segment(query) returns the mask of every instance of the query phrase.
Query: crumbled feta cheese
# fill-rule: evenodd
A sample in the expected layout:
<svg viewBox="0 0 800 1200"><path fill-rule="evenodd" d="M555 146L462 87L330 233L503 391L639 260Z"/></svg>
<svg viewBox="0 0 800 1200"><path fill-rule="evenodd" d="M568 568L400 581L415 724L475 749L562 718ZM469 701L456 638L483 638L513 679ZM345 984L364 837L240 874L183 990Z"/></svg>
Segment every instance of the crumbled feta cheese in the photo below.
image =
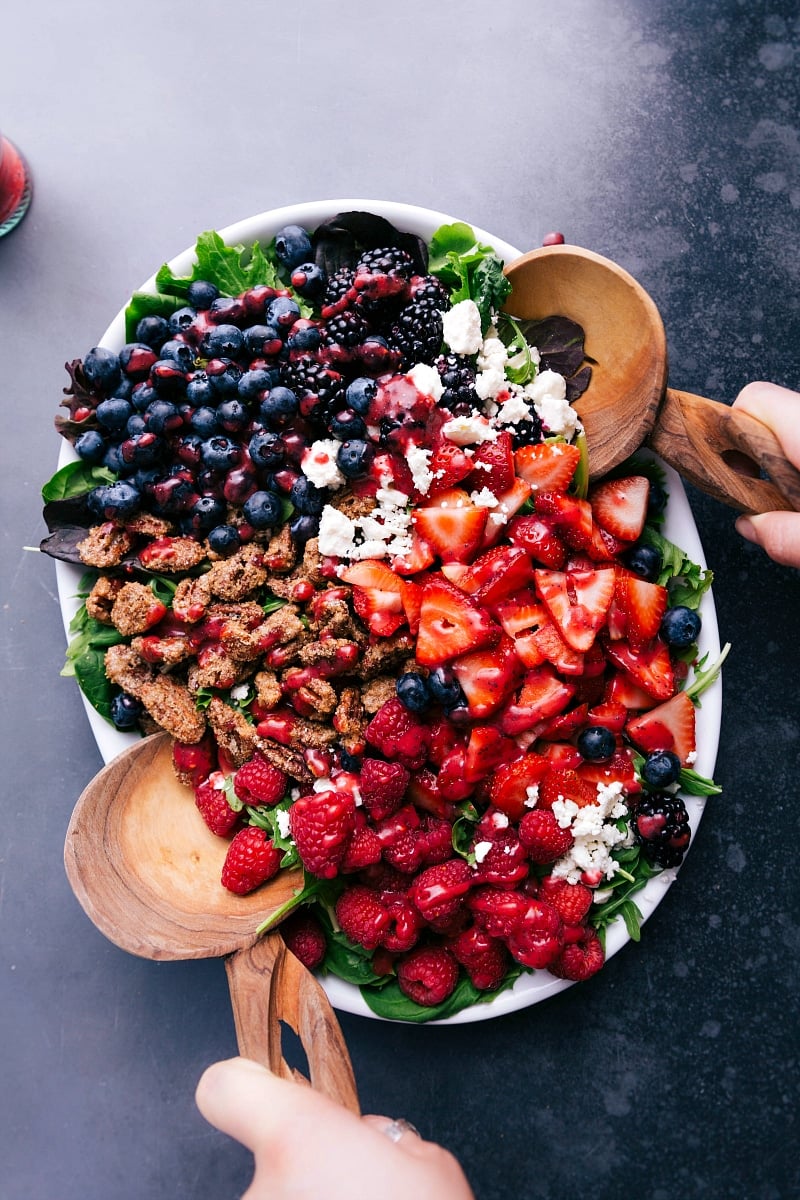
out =
<svg viewBox="0 0 800 1200"><path fill-rule="evenodd" d="M479 351L483 343L480 314L476 304L469 298L456 303L450 310L443 313L443 339L453 353L463 355L473 355Z"/></svg>
<svg viewBox="0 0 800 1200"><path fill-rule="evenodd" d="M422 395L431 397L437 402L441 399L444 389L440 375L436 367L421 363L412 367L407 376Z"/></svg>
<svg viewBox="0 0 800 1200"><path fill-rule="evenodd" d="M515 424L531 419L531 409L525 401L524 393L517 389L510 392L509 398L500 404L494 419L501 424Z"/></svg>
<svg viewBox="0 0 800 1200"><path fill-rule="evenodd" d="M431 450L410 443L407 449L406 459L415 486L422 495L427 494L433 481L433 474L430 469L430 462L432 454Z"/></svg>
<svg viewBox="0 0 800 1200"><path fill-rule="evenodd" d="M339 470L336 459L341 443L334 439L321 439L314 442L304 453L301 462L302 469L307 478L318 487L335 489L341 487L345 482L345 478Z"/></svg>
<svg viewBox="0 0 800 1200"><path fill-rule="evenodd" d="M526 788L526 798L524 802L524 806L530 808L534 808L538 802L539 792L539 784L535 783Z"/></svg>
<svg viewBox="0 0 800 1200"><path fill-rule="evenodd" d="M507 814L497 809L491 816L491 823L494 829L504 829L509 827L510 820Z"/></svg>
<svg viewBox="0 0 800 1200"><path fill-rule="evenodd" d="M476 374L474 388L476 393L482 401L494 400L503 389L507 387L504 369L489 368Z"/></svg>
<svg viewBox="0 0 800 1200"><path fill-rule="evenodd" d="M472 415L453 418L442 426L442 434L449 440L461 446L495 440L499 434L484 417Z"/></svg>
<svg viewBox="0 0 800 1200"><path fill-rule="evenodd" d="M498 502L496 496L486 486L479 491L475 491L470 494L470 499L477 507L490 508L495 508Z"/></svg>
<svg viewBox="0 0 800 1200"><path fill-rule="evenodd" d="M473 851L476 862L479 864L483 862L492 848L493 843L490 841L481 841L474 845Z"/></svg>
<svg viewBox="0 0 800 1200"><path fill-rule="evenodd" d="M570 828L573 819L579 811L579 806L573 801L565 799L559 796L552 804L552 811L560 828Z"/></svg>
<svg viewBox="0 0 800 1200"><path fill-rule="evenodd" d="M278 809L275 812L275 819L279 834L284 839L288 838L290 833L290 814L288 810Z"/></svg>
<svg viewBox="0 0 800 1200"><path fill-rule="evenodd" d="M687 766L691 766L696 761L697 755L697 751L692 749L686 756L686 762Z"/></svg>
<svg viewBox="0 0 800 1200"><path fill-rule="evenodd" d="M330 505L326 505L321 514L318 538L318 547L321 555L345 558L349 558L353 550L356 531L355 522Z"/></svg>
<svg viewBox="0 0 800 1200"><path fill-rule="evenodd" d="M245 682L236 685L230 689L230 694L232 699L239 701L245 700L249 693L249 684Z"/></svg>
<svg viewBox="0 0 800 1200"><path fill-rule="evenodd" d="M547 432L554 435L560 435L571 438L580 426L577 414L566 399L566 380L558 372L546 370L539 373L533 381L525 386L524 391L525 397L531 401Z"/></svg>
<svg viewBox="0 0 800 1200"><path fill-rule="evenodd" d="M480 372L492 370L500 370L503 374L508 357L507 349L492 327L488 332L478 353L477 367Z"/></svg>

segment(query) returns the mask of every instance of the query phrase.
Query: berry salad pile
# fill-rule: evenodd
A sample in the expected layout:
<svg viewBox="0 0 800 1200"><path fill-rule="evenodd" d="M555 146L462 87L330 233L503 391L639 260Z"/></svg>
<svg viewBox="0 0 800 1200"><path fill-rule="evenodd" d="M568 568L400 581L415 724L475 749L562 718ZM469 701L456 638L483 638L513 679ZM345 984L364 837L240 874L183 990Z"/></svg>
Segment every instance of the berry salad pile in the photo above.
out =
<svg viewBox="0 0 800 1200"><path fill-rule="evenodd" d="M721 666L698 660L699 606L712 578L662 534L667 496L659 464L643 457L590 487L582 429L572 403L591 382L579 328L558 315L532 325L504 314L510 291L497 256L464 224L443 225L428 244L369 213L343 213L313 230L287 225L268 246L227 247L217 233L202 234L188 277L162 267L154 291L132 296L122 348L95 347L72 364L57 426L75 452L44 488L47 552L85 568L66 666L96 709L120 730L169 731L175 771L187 788L186 821L201 821L228 843L219 886L243 896L289 867L303 869L295 898L272 918L301 962L354 984L378 1015L416 1021L448 1017L538 971L580 982L603 967L607 925L619 919L635 939L642 919L633 897L656 873L679 866L692 836L684 797L720 790L696 772L695 704Z"/></svg>

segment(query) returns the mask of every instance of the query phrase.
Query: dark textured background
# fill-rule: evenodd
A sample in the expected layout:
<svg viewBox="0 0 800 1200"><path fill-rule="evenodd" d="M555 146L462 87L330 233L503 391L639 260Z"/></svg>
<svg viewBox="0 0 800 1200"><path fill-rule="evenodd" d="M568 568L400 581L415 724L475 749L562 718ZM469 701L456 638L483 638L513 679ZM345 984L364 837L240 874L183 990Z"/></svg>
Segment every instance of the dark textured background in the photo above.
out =
<svg viewBox="0 0 800 1200"><path fill-rule="evenodd" d="M155 964L130 957L106 942L77 907L62 871L62 844L71 806L100 763L73 682L59 678L64 648L52 562L24 549L40 539L39 486L54 468L59 446L52 425L68 358L86 353L133 287L205 229L294 201L347 195L397 199L441 209L530 248L551 228L626 265L652 294L666 319L673 385L729 401L753 377L800 386L800 23L796 3L734 0L538 0L306 4L140 0L136 6L32 0L6 9L0 22L0 124L28 154L35 175L35 205L20 228L0 243L0 378L2 389L2 736L0 1197L73 1200L235 1197L249 1180L249 1156L206 1126L193 1107L193 1087L205 1064L236 1050L222 963ZM724 716L717 776L726 793L711 802L680 879L646 927L640 947L628 946L590 983L502 1020L455 1028L407 1028L343 1016L364 1108L403 1115L461 1156L480 1200L517 1196L660 1200L788 1200L800 1187L794 1136L796 1101L798 710L800 574L771 564L735 536L730 511L692 492L695 515L712 566L721 634L735 644L724 677ZM378 1181L361 1182L354 1195L373 1195Z"/></svg>

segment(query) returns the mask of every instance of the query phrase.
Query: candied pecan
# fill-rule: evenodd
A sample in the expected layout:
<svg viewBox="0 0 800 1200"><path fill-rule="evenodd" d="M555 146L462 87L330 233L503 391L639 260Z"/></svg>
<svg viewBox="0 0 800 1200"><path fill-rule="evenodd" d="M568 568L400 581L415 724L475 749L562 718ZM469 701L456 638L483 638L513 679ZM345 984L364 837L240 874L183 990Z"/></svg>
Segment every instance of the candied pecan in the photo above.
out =
<svg viewBox="0 0 800 1200"><path fill-rule="evenodd" d="M159 673L156 669L143 662L133 647L120 644L109 648L105 656L105 671L109 680L140 701L154 721L179 741L192 743L200 740L205 730L205 718L197 709L187 688L169 675Z"/></svg>
<svg viewBox="0 0 800 1200"><path fill-rule="evenodd" d="M303 680L298 687L293 688L284 680L284 684L288 699L298 713L316 720L324 720L334 712L338 702L338 696L332 685L324 679L315 676Z"/></svg>
<svg viewBox="0 0 800 1200"><path fill-rule="evenodd" d="M187 577L179 582L173 597L172 607L174 614L187 624L195 624L206 616L208 607L211 601L211 591L207 575L202 575L196 578Z"/></svg>
<svg viewBox="0 0 800 1200"><path fill-rule="evenodd" d="M226 653L220 643L213 644L203 649L197 661L190 666L187 679L189 690L193 693L204 688L227 689L247 678L252 669L251 663L238 662Z"/></svg>
<svg viewBox="0 0 800 1200"><path fill-rule="evenodd" d="M172 523L166 519L147 512L141 511L130 518L122 519L121 523L128 532L151 538L158 538L167 536L175 530Z"/></svg>
<svg viewBox="0 0 800 1200"><path fill-rule="evenodd" d="M299 783L304 784L312 783L314 778L301 753L296 750L281 744L269 738L258 736L257 741L257 747L264 756L273 765Z"/></svg>
<svg viewBox="0 0 800 1200"><path fill-rule="evenodd" d="M100 576L95 583L85 601L86 610L89 617L103 624L112 624L111 614L115 598L124 585L124 579L106 576Z"/></svg>
<svg viewBox="0 0 800 1200"><path fill-rule="evenodd" d="M364 709L368 714L373 715L380 709L385 702L396 697L396 681L394 677L388 676L378 676L361 688L361 698Z"/></svg>
<svg viewBox="0 0 800 1200"><path fill-rule="evenodd" d="M369 680L389 671L398 669L404 661L414 654L415 638L409 633L398 633L386 638L382 638L368 645L363 654L361 662L355 673L363 680Z"/></svg>
<svg viewBox="0 0 800 1200"><path fill-rule="evenodd" d="M169 636L161 638L152 633L132 638L131 646L144 661L154 665L163 670L169 670L192 657L193 651L186 638L178 636Z"/></svg>
<svg viewBox="0 0 800 1200"><path fill-rule="evenodd" d="M269 572L282 575L286 574L293 570L297 561L297 547L291 535L289 525L285 524L281 529L270 541L264 553L264 562Z"/></svg>
<svg viewBox="0 0 800 1200"><path fill-rule="evenodd" d="M256 703L261 709L270 710L276 707L281 702L283 694L276 672L264 670L257 673L254 678L253 682L256 689Z"/></svg>
<svg viewBox="0 0 800 1200"><path fill-rule="evenodd" d="M188 571L205 560L206 554L204 547L191 537L165 536L148 543L138 554L140 563L146 568L163 573L176 574Z"/></svg>
<svg viewBox="0 0 800 1200"><path fill-rule="evenodd" d="M333 495L329 501L330 505L352 520L365 516L372 512L376 504L375 498L368 496L357 496L348 490Z"/></svg>
<svg viewBox="0 0 800 1200"><path fill-rule="evenodd" d="M345 750L352 754L363 752L364 742L364 733L367 722L359 689L355 687L344 687L342 691L334 714L332 723Z"/></svg>
<svg viewBox="0 0 800 1200"><path fill-rule="evenodd" d="M208 573L209 585L214 596L226 601L238 601L250 597L264 585L267 579L267 572L263 562L263 553L260 548L253 546L246 546L228 558L215 562Z"/></svg>
<svg viewBox="0 0 800 1200"><path fill-rule="evenodd" d="M212 697L207 710L207 717L217 742L233 765L238 767L251 758L259 743L255 729L242 714L225 703L218 697Z"/></svg>
<svg viewBox="0 0 800 1200"><path fill-rule="evenodd" d="M106 522L101 525L91 527L85 539L78 543L76 548L83 563L99 568L108 568L118 566L132 549L134 542L132 535L112 522Z"/></svg>
<svg viewBox="0 0 800 1200"><path fill-rule="evenodd" d="M151 628L166 614L165 606L159 602L149 586L135 582L126 582L119 590L115 598L111 612L111 621L120 633L126 637L142 633Z"/></svg>

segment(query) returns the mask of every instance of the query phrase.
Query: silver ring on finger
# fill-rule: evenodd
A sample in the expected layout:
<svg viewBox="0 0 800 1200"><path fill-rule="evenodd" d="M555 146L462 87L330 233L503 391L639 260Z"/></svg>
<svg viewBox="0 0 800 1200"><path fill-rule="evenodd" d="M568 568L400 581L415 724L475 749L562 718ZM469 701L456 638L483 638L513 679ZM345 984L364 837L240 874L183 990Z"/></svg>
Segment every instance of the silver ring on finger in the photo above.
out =
<svg viewBox="0 0 800 1200"><path fill-rule="evenodd" d="M414 1125L402 1118L391 1121L385 1126L382 1131L392 1142L399 1142L405 1133L411 1133L420 1137L419 1132Z"/></svg>

